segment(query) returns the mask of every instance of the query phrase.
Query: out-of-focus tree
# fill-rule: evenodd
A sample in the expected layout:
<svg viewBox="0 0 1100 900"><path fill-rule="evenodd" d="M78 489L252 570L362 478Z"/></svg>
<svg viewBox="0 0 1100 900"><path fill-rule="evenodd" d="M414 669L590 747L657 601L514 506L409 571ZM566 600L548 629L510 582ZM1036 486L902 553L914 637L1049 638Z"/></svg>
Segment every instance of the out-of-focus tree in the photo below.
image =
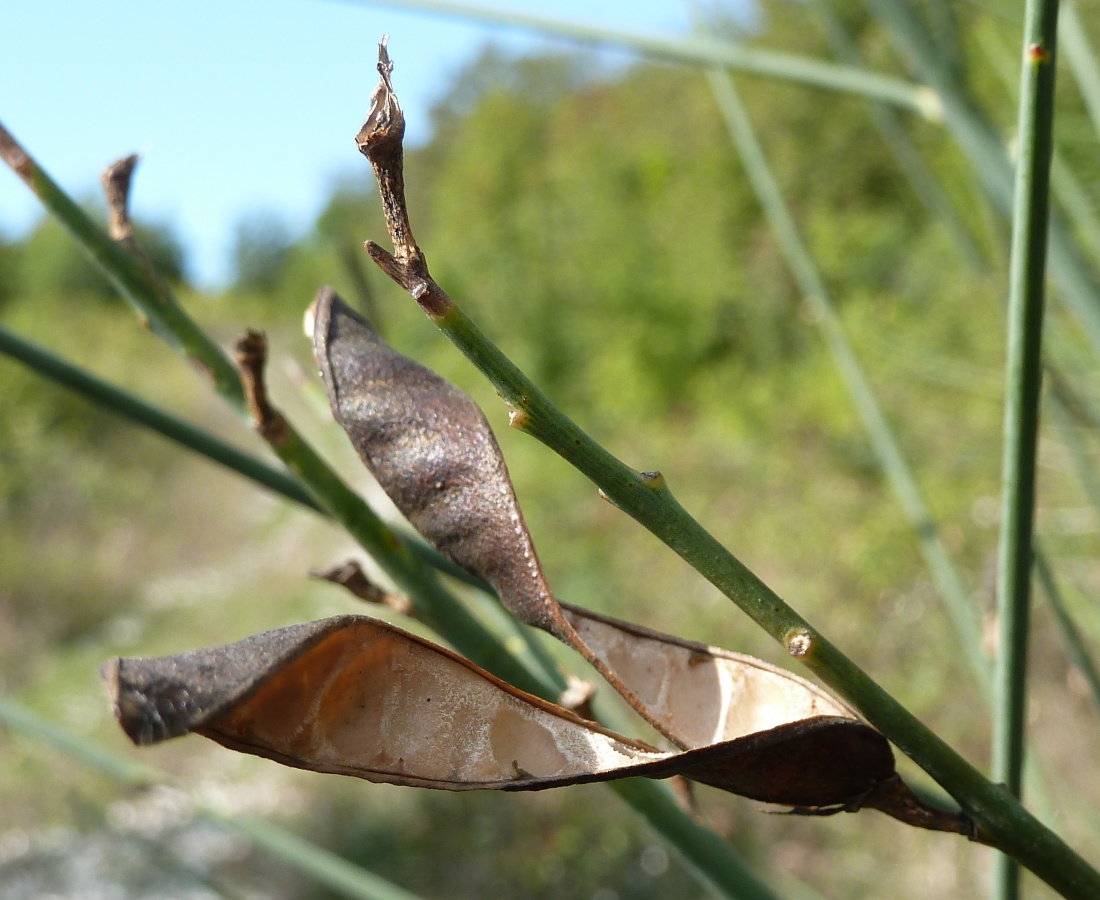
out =
<svg viewBox="0 0 1100 900"><path fill-rule="evenodd" d="M25 240L16 245L18 261L14 274L18 291L28 295L88 295L114 302L119 297L107 280L84 255L69 234L54 219L42 219ZM186 259L182 244L172 229L162 224L139 221L135 223L136 237L162 276L171 283L180 284L186 280ZM98 204L92 204L98 219L105 220ZM0 282L4 277L0 262Z"/></svg>
<svg viewBox="0 0 1100 900"><path fill-rule="evenodd" d="M235 289L265 293L274 291L279 287L291 257L293 242L288 226L278 215L267 211L255 211L245 215L236 225L232 251L232 266Z"/></svg>

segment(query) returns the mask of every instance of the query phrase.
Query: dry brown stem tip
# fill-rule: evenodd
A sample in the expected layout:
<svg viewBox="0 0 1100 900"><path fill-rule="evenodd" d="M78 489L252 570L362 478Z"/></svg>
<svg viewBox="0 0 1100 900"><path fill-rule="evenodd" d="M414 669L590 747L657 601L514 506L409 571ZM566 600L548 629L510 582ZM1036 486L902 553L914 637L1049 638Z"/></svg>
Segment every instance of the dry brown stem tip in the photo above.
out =
<svg viewBox="0 0 1100 900"><path fill-rule="evenodd" d="M379 45L378 69L381 80L372 93L370 112L355 138L358 149L372 164L377 180L385 218L393 247L392 255L374 242L367 242L365 247L376 264L392 279L411 295L430 317L439 318L453 308L453 302L431 277L426 260L412 233L405 196L403 168L403 142L405 119L392 85L393 64L389 57L386 37Z"/></svg>
<svg viewBox="0 0 1100 900"><path fill-rule="evenodd" d="M139 158L138 154L130 154L111 163L102 173L100 179L107 201L109 216L109 233L115 241L130 241L133 237L132 223L129 214L129 202L132 179Z"/></svg>
<svg viewBox="0 0 1100 900"><path fill-rule="evenodd" d="M351 560L324 570L314 570L311 575L342 586L356 597L366 602L385 606L403 615L412 615L412 604L408 598L386 591L370 580L356 561Z"/></svg>
<svg viewBox="0 0 1100 900"><path fill-rule="evenodd" d="M288 424L282 414L270 404L267 396L263 373L267 352L265 334L249 329L235 346L235 360L240 374L245 395L252 415L255 428L268 442L277 447L289 440L290 432Z"/></svg>

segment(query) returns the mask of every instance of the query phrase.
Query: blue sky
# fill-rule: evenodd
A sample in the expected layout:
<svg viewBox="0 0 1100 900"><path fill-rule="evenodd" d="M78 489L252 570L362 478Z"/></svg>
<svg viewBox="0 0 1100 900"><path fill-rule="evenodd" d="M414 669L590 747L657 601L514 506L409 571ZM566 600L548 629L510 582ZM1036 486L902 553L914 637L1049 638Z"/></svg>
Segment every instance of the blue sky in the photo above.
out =
<svg viewBox="0 0 1100 900"><path fill-rule="evenodd" d="M234 224L248 211L274 211L293 229L308 228L336 178L358 170L369 179L369 168L356 153L352 139L365 114L375 74L376 42L387 32L396 66L394 83L409 121L409 142L423 142L428 136L428 108L445 92L453 75L489 41L515 52L568 45L527 33L351 0L193 0L171 4L141 0L103 0L97 3L36 0L6 5L0 34L0 120L62 186L83 198L97 190L97 174L109 161L135 150L143 155L135 183L134 205L138 216L171 223L187 246L193 276L200 284L213 285L225 277ZM499 7L665 35L690 30L688 7L678 0L613 0L609 2L494 0ZM33 195L5 168L0 168L0 235L10 238L24 234L40 213Z"/></svg>

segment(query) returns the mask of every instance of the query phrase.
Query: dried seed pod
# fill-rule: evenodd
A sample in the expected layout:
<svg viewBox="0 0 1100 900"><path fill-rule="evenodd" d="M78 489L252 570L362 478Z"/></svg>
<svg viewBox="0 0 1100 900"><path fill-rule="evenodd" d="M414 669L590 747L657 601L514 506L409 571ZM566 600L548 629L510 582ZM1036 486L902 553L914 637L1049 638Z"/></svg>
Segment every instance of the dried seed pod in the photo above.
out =
<svg viewBox="0 0 1100 900"><path fill-rule="evenodd" d="M193 731L231 748L304 769L357 776L373 781L451 790L533 790L634 776L657 778L681 776L750 798L820 814L874 807L914 826L976 836L969 818L926 806L896 775L890 746L878 732L851 715L816 715L822 701L820 689L749 657L710 651L720 669L750 669L740 680L759 679L759 670L770 670L752 691L726 695L706 694L714 708L703 712L700 720L751 721L767 706L770 726L685 751L661 752L510 686L460 656L386 623L365 617L345 616L271 631L225 646L160 658L114 660L103 668L116 713L125 732L137 743L154 743ZM656 666L679 672L677 656L696 647L628 625L592 619L605 644L635 644L639 656L656 655Z"/></svg>
<svg viewBox="0 0 1100 900"><path fill-rule="evenodd" d="M365 319L353 312L331 289L323 288L307 313L307 326L335 418L343 426L363 460L395 504L424 537L463 568L488 582L497 592L503 604L523 622L547 631L582 654L639 714L678 746L684 746L678 736L644 707L613 671L578 637L550 590L517 501L503 457L483 413L469 396L434 373L393 350L381 340Z"/></svg>
<svg viewBox="0 0 1100 900"><path fill-rule="evenodd" d="M561 637L570 630L548 588L519 506L501 453L483 413L469 396L426 368L394 351L379 338L368 322L348 307L331 289L324 288L311 307L313 348L335 417L346 430L360 456L398 508L421 534L459 565L488 582L521 620Z"/></svg>
<svg viewBox="0 0 1100 900"><path fill-rule="evenodd" d="M607 617L564 603L563 611L584 642L613 670L648 709L680 737L688 747L700 747L768 730L797 720L825 716L858 720L858 715L825 690L807 680L757 658L682 639L632 623Z"/></svg>
<svg viewBox="0 0 1100 900"><path fill-rule="evenodd" d="M352 775L376 781L453 790L484 789L531 790L638 775L661 778L678 774L760 800L813 808L854 802L894 772L891 752L882 737L861 722L847 717L817 717L785 723L776 728L687 752L663 752L615 733L506 684L458 655L381 621L359 616L346 616L270 631L227 646L161 658L114 660L105 671L117 715L125 731L136 743L153 743L194 731L230 748L316 771Z"/></svg>

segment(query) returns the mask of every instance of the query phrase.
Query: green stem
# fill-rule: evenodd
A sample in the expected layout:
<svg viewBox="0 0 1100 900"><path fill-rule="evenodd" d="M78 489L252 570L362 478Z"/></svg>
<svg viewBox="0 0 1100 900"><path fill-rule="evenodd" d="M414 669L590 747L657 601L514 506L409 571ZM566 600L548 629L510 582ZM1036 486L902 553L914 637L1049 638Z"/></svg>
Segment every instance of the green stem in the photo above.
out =
<svg viewBox="0 0 1100 900"><path fill-rule="evenodd" d="M852 93L915 112L937 122L941 116L940 104L934 92L898 78L869 71L860 67L840 65L818 59L773 51L753 49L738 43L696 38L668 38L651 36L619 29L611 29L472 4L445 2L438 0L358 0L363 4L396 7L483 21L506 26L526 28L587 43L623 47L657 59L683 64L727 66L744 72L798 82L822 89Z"/></svg>
<svg viewBox="0 0 1100 900"><path fill-rule="evenodd" d="M242 451L207 430L175 416L108 382L0 326L0 352L22 363L40 375L77 393L106 410L153 431L221 465L286 498L322 515L329 516L304 484L285 470L277 469L258 458ZM398 535L400 539L418 559L443 573L488 592L493 589L420 540Z"/></svg>
<svg viewBox="0 0 1100 900"><path fill-rule="evenodd" d="M0 156L35 194L46 209L51 212L72 235L85 253L104 273L152 331L164 340L210 378L218 392L240 416L248 416L238 372L224 352L184 311L166 285L123 245L115 240L66 194L0 123Z"/></svg>
<svg viewBox="0 0 1100 900"><path fill-rule="evenodd" d="M1027 666L1039 411L1042 372L1042 337L1049 214L1050 168L1053 140L1055 66L1058 0L1028 0L1026 9L1018 123L1018 146L1008 307L1008 337L1002 491L1002 511L997 598L999 641L995 670L996 696L994 722L993 777L1013 795L1020 796L1023 778L1027 695ZM1001 855L995 862L995 896L1007 900L1019 897L1019 872L1016 860Z"/></svg>
<svg viewBox="0 0 1100 900"><path fill-rule="evenodd" d="M215 462L232 470L282 496L317 512L323 512L313 495L295 478L240 450L207 431L151 405L137 396L108 383L8 330L0 324L0 352L22 363L44 377L72 390L94 403L126 419L149 429Z"/></svg>
<svg viewBox="0 0 1100 900"><path fill-rule="evenodd" d="M792 274L813 313L826 344L889 483L919 539L923 556L954 626L959 645L981 689L989 695L992 675L989 662L982 650L981 627L977 612L947 551L939 537L937 527L891 427L848 340L825 282L800 234L731 78L721 70L709 71L712 87L748 176Z"/></svg>

